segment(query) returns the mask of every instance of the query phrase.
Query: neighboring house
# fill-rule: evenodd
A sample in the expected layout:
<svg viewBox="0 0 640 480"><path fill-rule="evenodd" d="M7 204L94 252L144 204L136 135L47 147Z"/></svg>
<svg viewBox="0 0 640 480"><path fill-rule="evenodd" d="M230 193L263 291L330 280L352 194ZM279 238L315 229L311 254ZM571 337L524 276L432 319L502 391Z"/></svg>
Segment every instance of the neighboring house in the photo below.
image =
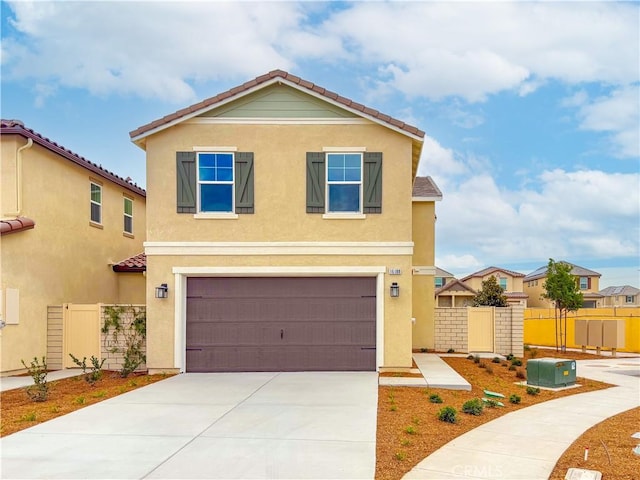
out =
<svg viewBox="0 0 640 480"><path fill-rule="evenodd" d="M441 287L436 289L434 293L436 300L436 307L464 307L473 306L473 299L477 293L474 289L463 283L457 279L453 279Z"/></svg>
<svg viewBox="0 0 640 480"><path fill-rule="evenodd" d="M523 279L525 275L521 273L497 267L492 266L471 274L459 280L477 292L482 289L482 282L488 280L491 276L495 277L497 282L504 291L505 296L509 305L520 305L526 307L528 295L523 290Z"/></svg>
<svg viewBox="0 0 640 480"><path fill-rule="evenodd" d="M1 150L1 174L0 269L2 273L0 288L0 314L5 325L0 331L0 373L5 374L23 369L21 359L28 364L35 357L42 358L47 352L47 306L68 303L82 303L144 302L144 280L137 282L135 289L131 284L121 285L119 275L110 270L110 265L142 250L145 237L145 190L108 171L35 132L16 120L2 120L0 128Z"/></svg>
<svg viewBox="0 0 640 480"><path fill-rule="evenodd" d="M640 289L627 285L622 286L611 286L604 289L599 292L603 297L602 306L607 307L636 307L640 306Z"/></svg>
<svg viewBox="0 0 640 480"><path fill-rule="evenodd" d="M150 371L337 370L374 370L387 367L410 368L413 346L433 347L434 238L435 204L442 196L430 177L415 177L423 145L424 132L279 69L130 132L131 140L147 152L148 205L146 255L147 301L147 364Z"/></svg>
<svg viewBox="0 0 640 480"><path fill-rule="evenodd" d="M571 273L575 278L580 291L583 295L583 308L596 308L602 306L602 301L603 297L599 292L599 281L601 274L591 270L564 261L572 267ZM528 303L528 307L553 308L553 303L541 297L545 293L544 286L548 267L545 265L525 276L523 280L524 289L524 293L529 295Z"/></svg>
<svg viewBox="0 0 640 480"><path fill-rule="evenodd" d="M454 275L449 272L438 267L436 267L435 282L435 287L436 289L440 288L444 286L449 282L455 279Z"/></svg>

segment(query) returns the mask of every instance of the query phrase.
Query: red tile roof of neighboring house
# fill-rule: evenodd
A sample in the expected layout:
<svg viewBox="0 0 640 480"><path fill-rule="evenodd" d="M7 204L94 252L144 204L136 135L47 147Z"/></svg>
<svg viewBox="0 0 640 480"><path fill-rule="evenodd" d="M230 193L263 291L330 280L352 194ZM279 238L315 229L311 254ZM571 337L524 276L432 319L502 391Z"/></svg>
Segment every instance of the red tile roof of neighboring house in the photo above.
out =
<svg viewBox="0 0 640 480"><path fill-rule="evenodd" d="M25 127L21 121L17 120L10 120L2 119L0 122L0 134L4 135L13 134L21 135L25 138L29 139L54 153L59 155L88 170L93 173L121 186L146 198L146 191L136 184L113 173L77 154L54 142L31 129Z"/></svg>
<svg viewBox="0 0 640 480"><path fill-rule="evenodd" d="M118 263L113 265L113 269L115 272L132 273L146 272L146 257L145 253L141 253L123 260Z"/></svg>
<svg viewBox="0 0 640 480"><path fill-rule="evenodd" d="M383 113L353 101L287 72L282 70L275 70L246 82L241 85L170 114L138 128L129 133L132 140L158 128L179 120L187 116L191 117L211 108L219 103L241 95L252 90L260 85L273 83L275 80L279 79L297 86L302 90L307 90L323 97L330 102L339 104L362 115L376 120L392 128L401 130L416 137L423 138L425 133L417 128Z"/></svg>
<svg viewBox="0 0 640 480"><path fill-rule="evenodd" d="M526 275L521 273L509 270L502 268L492 266L471 274L461 279L463 282L471 278L476 277L483 277L492 273L497 272L503 272L513 277L523 277Z"/></svg>
<svg viewBox="0 0 640 480"><path fill-rule="evenodd" d="M429 175L425 177L416 177L414 181L413 188L412 197L422 198L424 197L429 198L433 198L442 199L442 193L433 180Z"/></svg>
<svg viewBox="0 0 640 480"><path fill-rule="evenodd" d="M5 235L34 228L35 222L31 219L24 217L18 217L14 219L0 220L0 235Z"/></svg>
<svg viewBox="0 0 640 480"><path fill-rule="evenodd" d="M505 297L515 299L525 299L529 298L529 295L523 292L504 292Z"/></svg>

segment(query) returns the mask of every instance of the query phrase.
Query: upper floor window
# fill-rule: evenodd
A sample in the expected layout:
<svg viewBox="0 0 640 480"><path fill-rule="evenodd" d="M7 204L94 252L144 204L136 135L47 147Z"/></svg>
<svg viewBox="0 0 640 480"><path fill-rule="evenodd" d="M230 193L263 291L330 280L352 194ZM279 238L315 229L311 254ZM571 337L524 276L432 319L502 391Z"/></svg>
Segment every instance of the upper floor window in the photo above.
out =
<svg viewBox="0 0 640 480"><path fill-rule="evenodd" d="M580 277L579 282L579 286L580 290L587 290L589 287L589 281L588 277Z"/></svg>
<svg viewBox="0 0 640 480"><path fill-rule="evenodd" d="M124 196L123 201L124 201L123 208L123 221L124 219L123 229L124 233L133 234L133 200Z"/></svg>
<svg viewBox="0 0 640 480"><path fill-rule="evenodd" d="M500 277L499 280L499 284L502 289L506 291L507 289L507 278L503 277Z"/></svg>
<svg viewBox="0 0 640 480"><path fill-rule="evenodd" d="M211 152L176 152L177 213L204 214L195 218L209 218L208 214L216 219L216 213L226 217L231 213L238 214L254 214L254 172L253 168L254 154L250 152L225 151L215 152L212 148Z"/></svg>
<svg viewBox="0 0 640 480"><path fill-rule="evenodd" d="M358 153L329 153L327 156L327 211L330 213L361 213L362 181L362 154Z"/></svg>
<svg viewBox="0 0 640 480"><path fill-rule="evenodd" d="M103 223L102 222L102 186L98 184L91 182L90 187L90 221L99 224Z"/></svg>
<svg viewBox="0 0 640 480"><path fill-rule="evenodd" d="M625 300L627 304L628 303L634 303L635 300L635 296L631 296L627 295Z"/></svg>
<svg viewBox="0 0 640 480"><path fill-rule="evenodd" d="M233 153L199 153L197 158L198 162L198 203L200 212L226 212L230 213L234 211L234 157Z"/></svg>
<svg viewBox="0 0 640 480"><path fill-rule="evenodd" d="M435 277L435 287L438 288L439 288L445 285L445 281L443 277Z"/></svg>

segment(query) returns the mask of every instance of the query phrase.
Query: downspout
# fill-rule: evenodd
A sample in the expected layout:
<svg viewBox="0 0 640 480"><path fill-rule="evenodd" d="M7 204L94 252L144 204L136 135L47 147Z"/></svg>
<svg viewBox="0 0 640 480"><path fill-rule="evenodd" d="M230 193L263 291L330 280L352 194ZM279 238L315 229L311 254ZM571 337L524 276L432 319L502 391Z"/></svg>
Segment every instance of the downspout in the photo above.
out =
<svg viewBox="0 0 640 480"><path fill-rule="evenodd" d="M22 151L31 148L33 145L33 140L29 137L26 144L19 148L16 152L16 192L15 196L16 204L16 212L12 212L5 214L8 216L15 217L19 217L22 212Z"/></svg>

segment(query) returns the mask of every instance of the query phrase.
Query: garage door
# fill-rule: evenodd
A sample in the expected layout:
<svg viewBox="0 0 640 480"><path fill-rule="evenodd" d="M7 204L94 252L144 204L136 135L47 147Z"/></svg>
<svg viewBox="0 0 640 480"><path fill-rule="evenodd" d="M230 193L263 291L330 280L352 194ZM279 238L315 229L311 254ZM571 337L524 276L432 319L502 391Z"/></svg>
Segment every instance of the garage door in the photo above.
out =
<svg viewBox="0 0 640 480"><path fill-rule="evenodd" d="M187 278L186 370L192 372L376 370L376 277L300 278L217 278Z"/></svg>

